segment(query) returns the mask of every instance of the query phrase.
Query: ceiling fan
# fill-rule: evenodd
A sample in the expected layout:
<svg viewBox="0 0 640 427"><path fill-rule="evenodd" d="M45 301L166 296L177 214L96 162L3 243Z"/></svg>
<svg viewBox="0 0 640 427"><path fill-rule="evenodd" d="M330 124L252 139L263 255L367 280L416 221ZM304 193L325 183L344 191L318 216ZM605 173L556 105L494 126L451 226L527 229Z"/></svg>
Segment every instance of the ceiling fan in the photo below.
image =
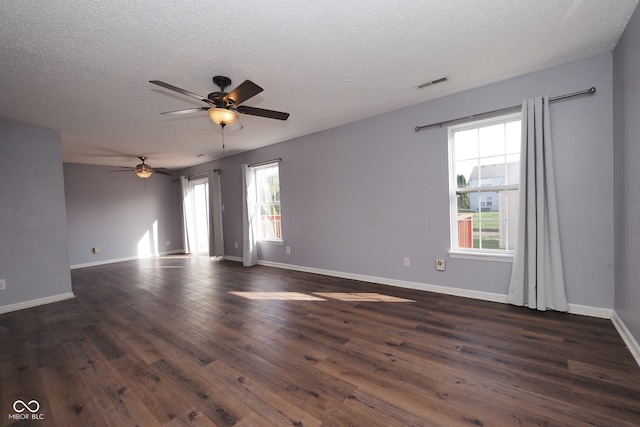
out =
<svg viewBox="0 0 640 427"><path fill-rule="evenodd" d="M244 102L263 91L261 87L249 80L246 80L230 92L225 92L225 88L231 84L231 79L224 76L214 76L213 81L220 89L220 91L210 93L205 97L158 80L151 80L148 82L199 100L209 105L205 107L186 109L161 113L162 114L174 115L187 114L200 111L207 111L212 121L219 125L223 128L234 123L238 120L238 113L280 120L287 120L290 114L288 113L241 105Z"/></svg>
<svg viewBox="0 0 640 427"><path fill-rule="evenodd" d="M108 171L111 172L124 172L133 171L139 177L143 179L147 179L154 173L165 175L172 176L172 172L166 169L154 169L145 163L148 157L141 156L137 157L143 162L139 164L134 168L126 167L121 167L121 169Z"/></svg>

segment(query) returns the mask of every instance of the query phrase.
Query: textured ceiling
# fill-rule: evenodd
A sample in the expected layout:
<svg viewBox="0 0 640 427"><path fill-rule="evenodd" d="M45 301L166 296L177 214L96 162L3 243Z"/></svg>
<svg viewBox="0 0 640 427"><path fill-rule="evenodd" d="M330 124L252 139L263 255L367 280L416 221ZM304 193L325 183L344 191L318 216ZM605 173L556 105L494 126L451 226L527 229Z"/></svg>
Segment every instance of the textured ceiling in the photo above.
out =
<svg viewBox="0 0 640 427"><path fill-rule="evenodd" d="M374 0L302 2L298 0L263 1L159 0L82 1L78 0L0 1L0 118L61 130L65 162L111 165L136 165L138 155L146 155L153 167L180 168L300 136L519 75L612 51L639 0L442 0L402 1ZM243 104L292 113L286 122L241 114L241 124L225 129L226 151L222 151L220 128L213 124L204 112L178 117L160 116L160 112L204 106L201 102L150 84L148 80L160 80L205 96L217 89L210 78L221 73L234 80L228 91L248 78L264 88L263 92ZM414 86L446 75L449 81L419 90Z"/></svg>

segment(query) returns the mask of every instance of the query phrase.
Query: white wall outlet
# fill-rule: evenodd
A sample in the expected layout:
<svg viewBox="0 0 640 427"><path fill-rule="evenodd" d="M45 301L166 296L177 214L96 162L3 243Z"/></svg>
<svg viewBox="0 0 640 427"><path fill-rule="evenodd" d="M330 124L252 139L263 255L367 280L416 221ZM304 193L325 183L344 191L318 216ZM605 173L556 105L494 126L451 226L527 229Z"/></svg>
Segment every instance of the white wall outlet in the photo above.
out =
<svg viewBox="0 0 640 427"><path fill-rule="evenodd" d="M170 246L171 243L168 239L166 242L166 246Z"/></svg>
<svg viewBox="0 0 640 427"><path fill-rule="evenodd" d="M101 248L97 246L92 248L92 252L95 254L97 254L101 252Z"/></svg>
<svg viewBox="0 0 640 427"><path fill-rule="evenodd" d="M0 279L0 290L6 290L6 280L4 279Z"/></svg>
<svg viewBox="0 0 640 427"><path fill-rule="evenodd" d="M238 242L234 242L234 248L237 249L238 249L239 245L238 247Z"/></svg>
<svg viewBox="0 0 640 427"><path fill-rule="evenodd" d="M446 264L444 259L436 259L436 263L435 264L436 270L441 271L445 271L446 265Z"/></svg>
<svg viewBox="0 0 640 427"><path fill-rule="evenodd" d="M291 250L290 246L286 246L286 254L291 254Z"/></svg>
<svg viewBox="0 0 640 427"><path fill-rule="evenodd" d="M405 267L409 267L410 265L410 258L408 257L404 257L404 265Z"/></svg>

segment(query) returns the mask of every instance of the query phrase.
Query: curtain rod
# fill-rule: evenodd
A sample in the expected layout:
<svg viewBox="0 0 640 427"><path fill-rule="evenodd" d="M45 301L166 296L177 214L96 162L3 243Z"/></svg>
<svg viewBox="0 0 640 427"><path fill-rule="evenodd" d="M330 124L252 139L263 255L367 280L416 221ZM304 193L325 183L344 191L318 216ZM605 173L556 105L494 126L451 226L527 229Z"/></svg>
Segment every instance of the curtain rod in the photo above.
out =
<svg viewBox="0 0 640 427"><path fill-rule="evenodd" d="M187 176L188 179L191 179L203 176L207 176L209 172L207 171L203 172L200 172L190 175Z"/></svg>
<svg viewBox="0 0 640 427"><path fill-rule="evenodd" d="M447 124L459 121L466 120L513 110L521 108L521 105L516 105L507 107L491 111L454 119L448 120L427 125L417 126L414 128L416 132L429 128L438 126L441 127ZM549 98L550 102L572 97L584 95L589 94L593 94L597 91L595 87L591 87L590 89L572 93Z"/></svg>
<svg viewBox="0 0 640 427"><path fill-rule="evenodd" d="M204 172L200 172L190 175L187 176L188 179L192 179L197 177L206 176L209 174L209 171L202 171ZM213 172L221 172L221 169L213 169Z"/></svg>
<svg viewBox="0 0 640 427"><path fill-rule="evenodd" d="M279 158L277 158L275 159L266 161L250 164L249 163L248 167L255 167L265 165L267 164L280 162L283 159Z"/></svg>

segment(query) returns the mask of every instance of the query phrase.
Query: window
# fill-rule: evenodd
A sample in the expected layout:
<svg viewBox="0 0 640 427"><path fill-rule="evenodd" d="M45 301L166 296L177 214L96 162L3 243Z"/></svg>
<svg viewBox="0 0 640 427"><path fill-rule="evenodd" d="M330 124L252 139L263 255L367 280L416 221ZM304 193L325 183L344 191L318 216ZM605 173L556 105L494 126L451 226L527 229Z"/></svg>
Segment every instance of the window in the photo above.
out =
<svg viewBox="0 0 640 427"><path fill-rule="evenodd" d="M451 255L512 256L515 245L517 224L521 128L520 113L506 116L453 126L449 128L451 238Z"/></svg>
<svg viewBox="0 0 640 427"><path fill-rule="evenodd" d="M276 162L266 165L254 168L255 172L256 196L256 219L258 217L256 235L258 240L282 241L281 220L281 208L279 178L279 166Z"/></svg>

